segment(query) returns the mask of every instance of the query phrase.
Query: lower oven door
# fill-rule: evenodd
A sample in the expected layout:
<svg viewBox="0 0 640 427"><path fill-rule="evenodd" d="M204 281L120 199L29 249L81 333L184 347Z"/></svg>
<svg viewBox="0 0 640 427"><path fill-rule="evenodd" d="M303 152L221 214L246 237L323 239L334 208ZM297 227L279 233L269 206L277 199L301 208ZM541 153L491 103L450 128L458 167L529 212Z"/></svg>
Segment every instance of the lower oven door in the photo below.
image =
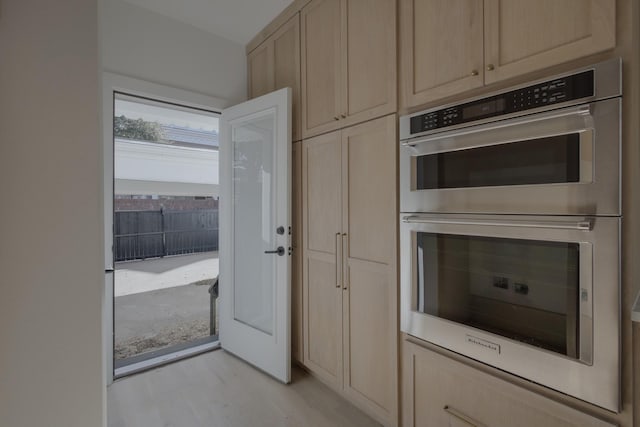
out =
<svg viewBox="0 0 640 427"><path fill-rule="evenodd" d="M620 282L620 219L613 217L575 217L486 215L402 214L401 220L401 325L403 332L610 410L619 412Z"/></svg>

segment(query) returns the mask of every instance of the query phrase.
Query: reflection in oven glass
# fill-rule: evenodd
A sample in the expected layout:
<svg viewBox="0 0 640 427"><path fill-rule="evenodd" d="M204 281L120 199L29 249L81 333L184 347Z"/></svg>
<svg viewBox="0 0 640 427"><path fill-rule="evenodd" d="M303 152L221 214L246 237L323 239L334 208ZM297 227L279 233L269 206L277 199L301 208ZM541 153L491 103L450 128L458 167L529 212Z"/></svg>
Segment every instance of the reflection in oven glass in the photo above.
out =
<svg viewBox="0 0 640 427"><path fill-rule="evenodd" d="M580 138L578 133L569 134L469 149L424 155L416 157L416 190L458 188L546 184L579 182L580 176Z"/></svg>
<svg viewBox="0 0 640 427"><path fill-rule="evenodd" d="M470 326L575 358L578 357L579 322L578 299L579 277L579 243L570 243L426 233L419 232L417 236L417 311Z"/></svg>

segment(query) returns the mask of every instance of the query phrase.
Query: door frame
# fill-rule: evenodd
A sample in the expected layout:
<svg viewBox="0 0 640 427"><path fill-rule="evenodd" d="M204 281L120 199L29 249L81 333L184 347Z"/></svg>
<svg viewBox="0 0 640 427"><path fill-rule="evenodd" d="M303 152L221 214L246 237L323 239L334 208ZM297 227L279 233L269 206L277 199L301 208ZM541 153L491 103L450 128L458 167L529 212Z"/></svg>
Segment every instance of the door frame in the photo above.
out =
<svg viewBox="0 0 640 427"><path fill-rule="evenodd" d="M104 230L104 261L105 281L102 302L102 340L103 346L102 353L104 370L103 384L107 386L112 385L114 378L113 348L114 320L114 299L113 226L114 160L113 122L114 112L114 94L120 93L154 100L191 108L202 109L221 114L222 110L237 102L176 88L109 72L102 72L102 95L101 99L102 121L102 169L103 184L101 189L102 193L102 207Z"/></svg>

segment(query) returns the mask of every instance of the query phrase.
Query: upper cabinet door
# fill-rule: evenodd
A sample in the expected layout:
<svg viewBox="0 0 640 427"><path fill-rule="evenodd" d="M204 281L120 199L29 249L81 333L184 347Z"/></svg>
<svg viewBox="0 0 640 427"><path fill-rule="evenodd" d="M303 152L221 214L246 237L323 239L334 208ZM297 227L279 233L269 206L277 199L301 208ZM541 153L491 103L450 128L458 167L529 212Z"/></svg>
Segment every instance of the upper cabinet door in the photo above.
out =
<svg viewBox="0 0 640 427"><path fill-rule="evenodd" d="M486 69L485 80L487 84L558 64L615 47L615 0L507 0L485 0L485 47Z"/></svg>
<svg viewBox="0 0 640 427"><path fill-rule="evenodd" d="M341 85L341 53L340 49L341 15L341 0L314 0L301 11L302 29L301 39L302 43L302 125L305 132L304 136L310 136L310 130L315 134L335 128L335 123L340 119L341 107L340 91Z"/></svg>
<svg viewBox="0 0 640 427"><path fill-rule="evenodd" d="M312 0L302 11L302 115L303 137L309 137L395 112L397 103L396 94L396 0Z"/></svg>
<svg viewBox="0 0 640 427"><path fill-rule="evenodd" d="M249 99L255 98L273 91L274 89L274 78L273 47L273 43L266 41L248 54L247 61L248 69Z"/></svg>
<svg viewBox="0 0 640 427"><path fill-rule="evenodd" d="M401 90L401 106L407 108L450 96L483 85L483 0L400 0Z"/></svg>
<svg viewBox="0 0 640 427"><path fill-rule="evenodd" d="M301 140L300 125L300 21L299 14L295 14L273 34L248 54L247 62L248 72L248 94L251 99L282 88L288 87L292 88L292 141Z"/></svg>
<svg viewBox="0 0 640 427"><path fill-rule="evenodd" d="M341 127L395 112L397 103L396 96L396 71L397 67L396 50L396 0L343 0L343 18L342 39L343 82L341 119L347 119Z"/></svg>
<svg viewBox="0 0 640 427"><path fill-rule="evenodd" d="M283 25L271 38L273 40L274 76L275 90L287 87L292 87L292 115L293 129L292 140L295 141L301 140L300 125L300 21L299 14L296 14Z"/></svg>

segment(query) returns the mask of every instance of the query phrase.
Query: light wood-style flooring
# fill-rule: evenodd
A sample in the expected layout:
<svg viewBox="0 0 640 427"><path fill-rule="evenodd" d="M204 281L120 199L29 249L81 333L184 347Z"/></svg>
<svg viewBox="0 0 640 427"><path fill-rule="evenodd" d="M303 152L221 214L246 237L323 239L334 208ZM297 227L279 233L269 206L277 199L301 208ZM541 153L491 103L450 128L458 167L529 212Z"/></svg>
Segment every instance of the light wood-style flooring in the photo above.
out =
<svg viewBox="0 0 640 427"><path fill-rule="evenodd" d="M108 427L298 427L335 427L339 426L370 427L380 427L380 425L314 378L296 366L293 370L292 384L284 385L223 350L218 350L116 381L108 390Z"/></svg>

